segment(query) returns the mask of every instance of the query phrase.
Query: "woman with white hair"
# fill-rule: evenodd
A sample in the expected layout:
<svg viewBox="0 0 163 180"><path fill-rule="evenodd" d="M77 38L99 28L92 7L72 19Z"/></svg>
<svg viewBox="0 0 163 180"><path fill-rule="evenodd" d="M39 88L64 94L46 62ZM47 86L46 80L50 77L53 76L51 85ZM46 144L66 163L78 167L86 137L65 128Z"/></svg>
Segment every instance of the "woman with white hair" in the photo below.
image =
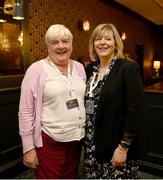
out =
<svg viewBox="0 0 163 180"><path fill-rule="evenodd" d="M48 49L48 57L40 60L32 64L28 69L24 77L21 87L21 94L19 108L19 129L22 140L23 150L23 161L26 166L35 170L36 178L43 179L61 179L76 178L80 155L80 140L84 137L85 133L84 129L85 125L85 111L84 104L85 82L86 78L83 65L71 59L70 58L72 51L72 46L73 36L69 29L63 25L57 24L49 27L45 35L45 39Z"/></svg>

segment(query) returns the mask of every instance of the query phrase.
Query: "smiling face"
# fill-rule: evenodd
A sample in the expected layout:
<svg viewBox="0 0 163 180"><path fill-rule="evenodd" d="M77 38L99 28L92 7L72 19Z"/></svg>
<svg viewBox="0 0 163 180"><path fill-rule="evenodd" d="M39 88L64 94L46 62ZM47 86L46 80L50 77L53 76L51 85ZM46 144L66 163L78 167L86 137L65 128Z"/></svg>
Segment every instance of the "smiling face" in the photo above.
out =
<svg viewBox="0 0 163 180"><path fill-rule="evenodd" d="M59 63L66 62L68 61L71 55L72 51L72 41L71 39L67 37L68 38L60 36L58 38L51 40L48 44L48 48L49 56L57 62Z"/></svg>
<svg viewBox="0 0 163 180"><path fill-rule="evenodd" d="M55 63L59 65L67 64L68 61L71 55L73 47L72 49L72 46L73 36L69 29L67 28L63 25L59 24L55 24L55 25L50 26L47 31L45 35L45 41L47 45L48 49L49 56L51 60Z"/></svg>
<svg viewBox="0 0 163 180"><path fill-rule="evenodd" d="M104 32L97 36L94 41L94 47L97 54L100 60L101 59L105 59L113 57L115 52L116 46L116 45L113 32L108 30Z"/></svg>

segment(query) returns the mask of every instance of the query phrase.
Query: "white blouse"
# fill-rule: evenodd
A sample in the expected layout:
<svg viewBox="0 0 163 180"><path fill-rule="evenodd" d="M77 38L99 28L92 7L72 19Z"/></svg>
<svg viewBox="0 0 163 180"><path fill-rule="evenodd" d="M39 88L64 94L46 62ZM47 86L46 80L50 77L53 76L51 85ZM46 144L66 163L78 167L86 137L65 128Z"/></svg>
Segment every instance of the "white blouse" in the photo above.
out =
<svg viewBox="0 0 163 180"><path fill-rule="evenodd" d="M86 117L85 116L84 97L86 85L83 79L79 76L75 65L71 59L72 68L72 72L69 78L62 74L57 67L57 66L50 61L43 61L43 68L47 74L47 78L45 83L44 92L43 104L42 115L41 126L42 124L42 130L46 133L52 138L56 141L62 142L66 142L70 141L79 140L83 138L85 134L85 121ZM78 102L78 107L68 107L67 103L76 98L75 102Z"/></svg>

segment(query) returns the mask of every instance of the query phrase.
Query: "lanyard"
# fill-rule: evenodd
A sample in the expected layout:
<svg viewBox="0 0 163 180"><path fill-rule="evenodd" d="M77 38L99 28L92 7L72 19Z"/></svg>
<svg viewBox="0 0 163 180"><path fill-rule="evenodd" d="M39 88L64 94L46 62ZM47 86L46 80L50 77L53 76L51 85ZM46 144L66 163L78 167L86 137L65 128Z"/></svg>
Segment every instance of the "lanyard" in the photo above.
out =
<svg viewBox="0 0 163 180"><path fill-rule="evenodd" d="M74 93L74 90L72 86L72 73L70 61L68 62L68 67L67 72L68 74L67 75L69 82L68 80L68 84L69 94L71 98Z"/></svg>
<svg viewBox="0 0 163 180"><path fill-rule="evenodd" d="M70 81L71 81L72 74L70 61L69 60L68 65L67 74L68 72L67 76Z"/></svg>
<svg viewBox="0 0 163 180"><path fill-rule="evenodd" d="M97 79L97 75L98 75L95 71L91 82L90 83L90 88L88 92L89 96L89 97L93 97L93 90L97 87L99 80L96 81L96 83L95 83L95 79Z"/></svg>
<svg viewBox="0 0 163 180"><path fill-rule="evenodd" d="M71 67L71 63L69 60L68 65L67 71L68 85L69 95L71 98L74 93L74 89L72 87L72 72ZM50 63L52 67L53 67L59 71L60 71L57 67L52 61L49 56L48 58Z"/></svg>

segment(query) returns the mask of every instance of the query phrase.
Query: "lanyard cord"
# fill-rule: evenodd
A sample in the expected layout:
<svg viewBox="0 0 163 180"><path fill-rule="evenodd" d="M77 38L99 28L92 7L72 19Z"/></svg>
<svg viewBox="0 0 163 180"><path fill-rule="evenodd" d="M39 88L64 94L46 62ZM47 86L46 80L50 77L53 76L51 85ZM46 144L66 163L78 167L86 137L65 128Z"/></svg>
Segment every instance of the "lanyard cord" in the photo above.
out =
<svg viewBox="0 0 163 180"><path fill-rule="evenodd" d="M93 97L93 90L97 87L98 83L100 80L97 80L98 76L98 72L93 72L93 77L91 82L90 83L90 87L88 92L89 96L89 97ZM108 68L105 74L110 73L110 71L112 68L116 59L118 58L114 57L110 63L109 62Z"/></svg>
<svg viewBox="0 0 163 180"><path fill-rule="evenodd" d="M99 80L97 80L98 73L95 72L93 72L95 74L93 75L92 81L90 82L90 88L88 93L89 93L89 97L93 97L93 91L96 87L98 85ZM97 82L95 83L95 81ZM96 80L97 80L97 81Z"/></svg>
<svg viewBox="0 0 163 180"><path fill-rule="evenodd" d="M71 63L69 60L68 64L67 73L68 83L69 95L72 96L74 92L74 89L72 87L72 72L71 67ZM54 62L53 64L53 62L50 58L49 56L48 58L50 65L56 69L60 72L61 71L57 68L57 64L56 66Z"/></svg>

